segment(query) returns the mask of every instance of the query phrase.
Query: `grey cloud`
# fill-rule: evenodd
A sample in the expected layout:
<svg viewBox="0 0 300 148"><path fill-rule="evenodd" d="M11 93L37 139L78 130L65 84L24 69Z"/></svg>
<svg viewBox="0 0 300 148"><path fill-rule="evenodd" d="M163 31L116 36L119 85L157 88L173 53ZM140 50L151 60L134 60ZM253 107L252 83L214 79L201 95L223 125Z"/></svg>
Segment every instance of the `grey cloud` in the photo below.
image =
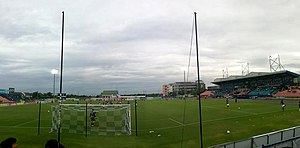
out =
<svg viewBox="0 0 300 148"><path fill-rule="evenodd" d="M28 36L33 36L41 34L49 34L52 32L49 32L49 28L45 26L42 26L33 21L31 22L30 22L24 18L19 18L20 20L13 19L0 17L1 28L0 29L0 36L10 40L13 40Z"/></svg>
<svg viewBox="0 0 300 148"><path fill-rule="evenodd" d="M197 0L181 1L151 1L141 2L137 0L123 1L109 1L103 2L90 0L77 2L69 1L50 2L42 1L29 1L25 3L18 1L0 2L0 14L7 14L0 17L0 22L3 26L0 30L0 63L0 75L6 79L0 79L1 86L5 88L12 86L25 91L31 90L52 91L52 76L49 71L53 68L59 69L61 30L60 26L62 7L65 11L65 22L64 85L64 91L74 93L99 94L101 89L118 89L123 92L161 91L161 84L183 80L183 71L187 70L193 11L198 11L198 24L201 74L202 79L209 85L214 78L222 76L222 69L228 67L229 73L234 75L241 74L241 63L250 62L250 71L269 71L267 56L279 52L283 64L286 69L299 72L297 64L299 57L299 27L300 22L297 18L300 14L299 8L300 2L284 0L274 1L262 1L258 0L250 1L230 0L225 2L220 0L212 1ZM193 44L189 80L194 81L196 77L196 67L195 46Z"/></svg>
<svg viewBox="0 0 300 148"><path fill-rule="evenodd" d="M83 44L107 44L113 42L113 43L132 42L136 42L136 44L142 41L161 40L161 39L166 40L180 40L183 38L187 38L189 37L186 31L189 31L187 27L190 27L189 24L185 24L181 22L177 22L168 20L164 20L160 19L158 20L151 20L139 22L136 23L128 26L122 29L123 30L114 31L104 34L94 36L86 37L82 37L85 38L78 43ZM186 27L181 27L185 25L186 25Z"/></svg>

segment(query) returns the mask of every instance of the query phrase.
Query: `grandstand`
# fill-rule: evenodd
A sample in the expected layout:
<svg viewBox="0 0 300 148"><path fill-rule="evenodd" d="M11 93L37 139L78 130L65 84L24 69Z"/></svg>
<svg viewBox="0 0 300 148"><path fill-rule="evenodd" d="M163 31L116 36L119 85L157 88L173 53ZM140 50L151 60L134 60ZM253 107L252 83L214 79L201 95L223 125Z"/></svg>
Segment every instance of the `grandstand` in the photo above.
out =
<svg viewBox="0 0 300 148"><path fill-rule="evenodd" d="M4 89L0 89L0 97L4 99L1 99L0 101L2 100L3 103L10 102L17 102L21 100L25 97L26 94L22 92L16 92L15 93L14 88L9 88L9 90Z"/></svg>
<svg viewBox="0 0 300 148"><path fill-rule="evenodd" d="M274 72L251 72L244 76L230 76L226 78L216 78L212 83L219 86L219 90L214 92L213 97L224 97L245 98L268 97L300 97L300 89L298 86L300 78L299 74L286 70ZM205 92L201 95L209 93Z"/></svg>
<svg viewBox="0 0 300 148"><path fill-rule="evenodd" d="M214 95L215 91L211 90L212 91L206 91L200 94L201 98L205 98L212 97Z"/></svg>
<svg viewBox="0 0 300 148"><path fill-rule="evenodd" d="M13 102L1 96L0 97L0 103L8 103Z"/></svg>
<svg viewBox="0 0 300 148"><path fill-rule="evenodd" d="M280 91L273 95L275 97L280 97L295 98L300 98L300 87L298 86L289 86L287 90Z"/></svg>

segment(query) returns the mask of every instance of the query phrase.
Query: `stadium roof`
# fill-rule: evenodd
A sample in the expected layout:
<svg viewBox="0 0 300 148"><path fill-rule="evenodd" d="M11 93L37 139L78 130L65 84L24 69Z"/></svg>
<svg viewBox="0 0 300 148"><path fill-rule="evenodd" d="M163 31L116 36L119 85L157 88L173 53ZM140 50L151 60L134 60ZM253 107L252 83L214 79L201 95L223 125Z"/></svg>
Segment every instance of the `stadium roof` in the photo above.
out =
<svg viewBox="0 0 300 148"><path fill-rule="evenodd" d="M300 77L300 75L296 73L286 70L282 70L284 71L270 72L252 72L244 76L240 75L236 75L230 76L226 78L217 78L211 83L216 84L218 84L219 83L231 81L238 80L246 79L251 78L258 77L269 76L273 75L284 74L286 73L292 75L296 77Z"/></svg>
<svg viewBox="0 0 300 148"><path fill-rule="evenodd" d="M118 90L104 90L101 94L101 96L114 96L118 95Z"/></svg>

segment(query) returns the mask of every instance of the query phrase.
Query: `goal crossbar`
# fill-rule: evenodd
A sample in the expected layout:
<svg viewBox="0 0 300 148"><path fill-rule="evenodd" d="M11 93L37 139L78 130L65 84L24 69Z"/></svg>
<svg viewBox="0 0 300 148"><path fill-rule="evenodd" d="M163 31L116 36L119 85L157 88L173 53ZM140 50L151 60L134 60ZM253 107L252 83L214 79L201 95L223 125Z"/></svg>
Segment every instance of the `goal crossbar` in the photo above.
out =
<svg viewBox="0 0 300 148"><path fill-rule="evenodd" d="M52 126L51 131L56 131L60 127L63 133L89 134L98 135L131 135L131 121L130 108L130 104L110 104L106 105L98 104L60 104L56 106L52 106Z"/></svg>

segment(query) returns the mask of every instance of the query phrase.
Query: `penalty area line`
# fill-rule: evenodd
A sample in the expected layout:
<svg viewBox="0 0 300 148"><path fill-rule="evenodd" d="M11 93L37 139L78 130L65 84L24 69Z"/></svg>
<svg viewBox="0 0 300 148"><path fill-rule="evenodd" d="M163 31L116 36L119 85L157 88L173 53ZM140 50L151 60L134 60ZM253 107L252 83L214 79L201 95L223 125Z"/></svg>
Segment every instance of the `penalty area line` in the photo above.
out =
<svg viewBox="0 0 300 148"><path fill-rule="evenodd" d="M230 117L220 118L208 120L201 121L204 123L208 123L212 122L225 120L236 119L248 117L253 117L261 115L265 115L269 114L283 112L281 111L274 111L270 112L258 113L254 115L255 114L251 114L239 116ZM197 122L193 122L184 124L171 118L168 119L179 124L181 125L179 125L167 127L154 128L148 129L140 129L139 131L156 130L161 130L177 128L184 126L184 127L189 126L190 126L201 123L199 121ZM291 109L287 111L294 110L295 110L295 109Z"/></svg>
<svg viewBox="0 0 300 148"><path fill-rule="evenodd" d="M23 129L37 129L37 127L25 127L21 126L23 127L9 126L0 126L0 128L10 128ZM50 127L39 127L42 128L52 128Z"/></svg>
<svg viewBox="0 0 300 148"><path fill-rule="evenodd" d="M174 119L170 118L168 119L180 125L185 126L184 124Z"/></svg>
<svg viewBox="0 0 300 148"><path fill-rule="evenodd" d="M37 119L33 119L33 120L19 124L18 124L13 127L19 127L26 124L36 121L37 121Z"/></svg>

